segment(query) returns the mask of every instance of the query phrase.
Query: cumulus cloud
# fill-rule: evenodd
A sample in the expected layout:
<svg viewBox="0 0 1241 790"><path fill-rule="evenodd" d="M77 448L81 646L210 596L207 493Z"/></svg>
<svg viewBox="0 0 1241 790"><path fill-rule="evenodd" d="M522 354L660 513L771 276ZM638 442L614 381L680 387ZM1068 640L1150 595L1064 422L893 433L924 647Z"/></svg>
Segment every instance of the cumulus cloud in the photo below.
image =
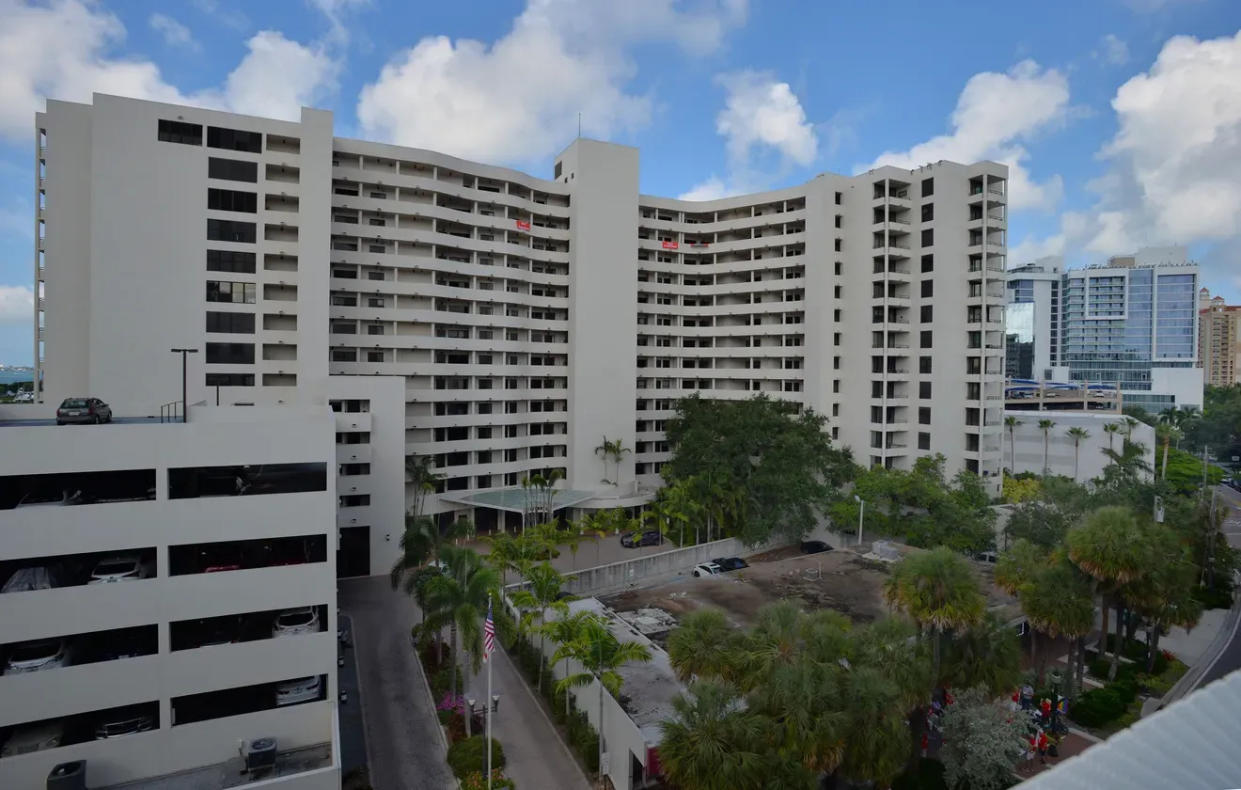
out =
<svg viewBox="0 0 1241 790"><path fill-rule="evenodd" d="M673 0L641 0L600 4L576 0L530 0L507 34L492 43L438 36L424 38L394 57L362 91L356 113L365 135L407 145L431 148L470 158L508 162L531 162L554 152L573 136L579 112L585 134L607 137L641 128L650 122L652 98L630 92L627 87L637 70L626 49L635 42L669 42L696 56L717 49L727 31L745 21L746 3L741 0L705 0L689 10L681 10Z"/></svg>
<svg viewBox="0 0 1241 790"><path fill-rule="evenodd" d="M986 159L1002 162L1010 168L1009 198L1012 209L1052 209L1063 195L1063 181L1058 175L1036 183L1027 170L1028 151L1022 143L1049 129L1064 125L1069 115L1069 87L1065 75L1053 68L1043 69L1032 60L1024 60L1005 73L985 72L976 74L966 83L951 117L952 131L918 144L907 150L885 152L870 164L858 168L858 172L884 165L912 168L943 159L965 163Z"/></svg>
<svg viewBox="0 0 1241 790"><path fill-rule="evenodd" d="M1217 250L1241 250L1241 96L1235 88L1241 83L1241 35L1202 41L1181 35L1167 41L1150 69L1132 77L1119 88L1111 104L1116 114L1118 131L1099 153L1109 169L1088 186L1098 197L1093 210L1062 215L1058 242L1068 251L1082 250L1104 254L1124 253L1142 245L1215 243ZM1237 259L1212 253L1206 255L1207 268L1217 279L1228 281L1236 277ZM1031 246L1049 242L1029 239Z"/></svg>
<svg viewBox="0 0 1241 790"><path fill-rule="evenodd" d="M0 29L0 129L0 136L18 140L30 139L34 113L42 109L45 97L88 102L93 92L224 109L288 119L297 119L301 105L310 104L334 88L339 65L322 46L307 46L287 39L280 32L262 31L247 40L247 53L222 87L186 94L164 80L157 65L148 60L116 56L113 51L123 42L126 30L118 18L94 5L77 0L55 0L46 6L13 0L0 0L0 17L7 21Z"/></svg>
<svg viewBox="0 0 1241 790"><path fill-rule="evenodd" d="M34 310L33 291L29 286L14 286L0 285L0 325L29 324L33 321Z"/></svg>
<svg viewBox="0 0 1241 790"><path fill-rule="evenodd" d="M1098 47L1093 54L1095 58L1111 65L1121 65L1127 62L1129 58L1129 52L1127 44L1114 34L1109 33L1102 38Z"/></svg>
<svg viewBox="0 0 1241 790"><path fill-rule="evenodd" d="M153 13L149 18L148 22L149 26L163 37L165 44L171 47L178 47L198 51L201 47L187 27L171 17L161 13Z"/></svg>
<svg viewBox="0 0 1241 790"><path fill-rule="evenodd" d="M726 91L724 107L716 117L716 132L724 138L728 157L728 174L725 179L714 175L679 196L686 200L708 200L766 188L793 165L808 166L818 157L819 140L814 127L808 120L800 101L789 85L768 72L742 70L717 75L716 80Z"/></svg>

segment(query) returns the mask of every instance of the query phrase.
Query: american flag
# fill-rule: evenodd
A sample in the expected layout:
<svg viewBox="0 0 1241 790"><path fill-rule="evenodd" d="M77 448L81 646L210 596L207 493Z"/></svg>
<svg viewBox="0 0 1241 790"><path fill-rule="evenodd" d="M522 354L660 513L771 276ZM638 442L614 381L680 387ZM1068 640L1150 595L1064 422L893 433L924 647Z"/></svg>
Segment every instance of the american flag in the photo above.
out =
<svg viewBox="0 0 1241 790"><path fill-rule="evenodd" d="M484 625L484 661L487 660L494 650L495 644L495 630L491 605L489 601L487 616Z"/></svg>

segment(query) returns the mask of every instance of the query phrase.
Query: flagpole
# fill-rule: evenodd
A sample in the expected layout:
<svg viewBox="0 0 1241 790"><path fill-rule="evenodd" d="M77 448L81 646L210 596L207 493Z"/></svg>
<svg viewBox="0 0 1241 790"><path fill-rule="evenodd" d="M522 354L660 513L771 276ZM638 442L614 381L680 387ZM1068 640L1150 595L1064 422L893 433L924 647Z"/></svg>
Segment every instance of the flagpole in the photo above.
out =
<svg viewBox="0 0 1241 790"><path fill-rule="evenodd" d="M488 652L486 656L487 666L487 687L485 733L487 745L487 758L486 762L487 772L487 789L491 790L492 786L492 713L493 709L492 686L492 666L494 662ZM489 601L488 618L490 622L492 616L491 607L491 593L489 593Z"/></svg>

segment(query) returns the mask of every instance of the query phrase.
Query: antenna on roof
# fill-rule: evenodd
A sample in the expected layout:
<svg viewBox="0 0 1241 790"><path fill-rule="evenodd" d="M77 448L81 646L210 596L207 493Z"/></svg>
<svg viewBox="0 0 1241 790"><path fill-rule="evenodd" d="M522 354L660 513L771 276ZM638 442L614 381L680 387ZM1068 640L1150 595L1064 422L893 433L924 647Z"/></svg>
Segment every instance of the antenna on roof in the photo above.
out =
<svg viewBox="0 0 1241 790"><path fill-rule="evenodd" d="M581 125L582 115L579 110L578 117L578 123L577 138L580 139L581 137Z"/></svg>

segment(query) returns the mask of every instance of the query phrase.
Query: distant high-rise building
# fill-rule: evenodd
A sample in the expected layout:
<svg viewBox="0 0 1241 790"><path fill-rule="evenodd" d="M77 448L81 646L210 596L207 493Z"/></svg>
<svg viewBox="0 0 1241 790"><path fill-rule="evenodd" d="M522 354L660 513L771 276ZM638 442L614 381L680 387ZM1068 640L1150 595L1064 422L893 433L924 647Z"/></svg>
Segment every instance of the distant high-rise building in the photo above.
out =
<svg viewBox="0 0 1241 790"><path fill-rule="evenodd" d="M1199 365L1196 297L1199 271L1197 265L1188 261L1184 247L1145 248L1132 255L1112 257L1107 264L1063 272L1059 259L1045 259L1010 270L1008 282L1008 373L1011 377L1119 384L1125 403L1158 412L1173 406L1202 405L1203 376Z"/></svg>
<svg viewBox="0 0 1241 790"><path fill-rule="evenodd" d="M1203 371L1206 385L1222 387L1241 383L1241 306L1229 306L1221 296L1211 298L1208 289L1204 287L1199 292L1199 313L1198 358Z"/></svg>

